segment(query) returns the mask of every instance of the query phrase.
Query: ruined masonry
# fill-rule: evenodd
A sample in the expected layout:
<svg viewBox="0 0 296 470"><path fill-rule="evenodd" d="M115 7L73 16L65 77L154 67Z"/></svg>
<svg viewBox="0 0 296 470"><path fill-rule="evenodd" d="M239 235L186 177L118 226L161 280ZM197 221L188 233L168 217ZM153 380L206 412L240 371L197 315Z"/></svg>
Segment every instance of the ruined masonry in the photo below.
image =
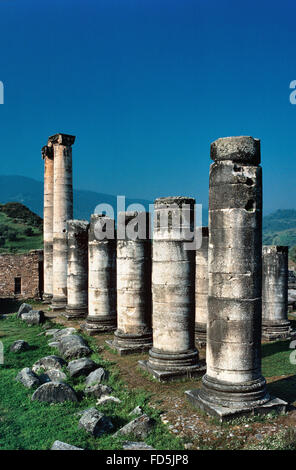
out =
<svg viewBox="0 0 296 470"><path fill-rule="evenodd" d="M67 304L67 264L68 260L67 251L67 221L73 219L73 198L72 175L72 146L75 141L75 137L70 135L62 134L57 134L49 138L49 144L53 145L54 163L54 197L53 226L53 287L52 310L64 310Z"/></svg>
<svg viewBox="0 0 296 470"><path fill-rule="evenodd" d="M284 246L264 246L262 253L263 268L262 275L262 337L270 341L289 338L291 333L291 324L288 318L288 247Z"/></svg>
<svg viewBox="0 0 296 470"><path fill-rule="evenodd" d="M200 347L204 347L206 344L206 336L208 313L208 246L209 234L208 227L202 227L202 244L200 248L196 250L196 272L195 295L195 338L196 344Z"/></svg>
<svg viewBox="0 0 296 470"><path fill-rule="evenodd" d="M153 240L152 280L153 318L153 346L149 352L149 361L139 361L140 366L145 369L160 381L170 380L182 377L191 377L201 373L203 369L199 361L199 355L194 342L195 300L195 250L186 249L186 244L192 242L194 235L194 209L195 199L182 197L168 197L155 200L155 218Z"/></svg>
<svg viewBox="0 0 296 470"><path fill-rule="evenodd" d="M87 319L83 326L89 335L93 335L100 332L113 331L116 329L116 244L115 221L101 214L93 214L91 218L89 233L89 309ZM107 238L103 238L104 231L106 231ZM102 234L102 239L98 239L100 234ZM114 237L110 239L110 234Z"/></svg>
<svg viewBox="0 0 296 470"><path fill-rule="evenodd" d="M266 388L266 382L261 373L261 352L262 252L262 173L260 165L260 141L251 137L229 137L216 140L211 146L211 157L214 161L210 169L209 216L209 294L208 303L209 313L207 335L207 371L202 380L201 390L186 391L187 396L191 403L222 420L247 412L268 412L274 409L285 410L286 403L281 400L270 398Z"/></svg>
<svg viewBox="0 0 296 470"><path fill-rule="evenodd" d="M68 296L67 301L66 314L65 314L68 319L85 317L88 312L88 236L89 222L82 220L70 220L67 225L68 239L68 261L67 284L67 292Z"/></svg>
<svg viewBox="0 0 296 470"><path fill-rule="evenodd" d="M152 306L151 285L151 241L149 237L149 213L145 212L123 212L118 214L118 224L124 229L125 235L124 239L117 239L117 329L114 334L114 340L107 343L121 355L147 351L152 347L152 325L151 310ZM132 228L136 226L145 228L145 234L138 233L134 240L129 238L128 229L132 223Z"/></svg>

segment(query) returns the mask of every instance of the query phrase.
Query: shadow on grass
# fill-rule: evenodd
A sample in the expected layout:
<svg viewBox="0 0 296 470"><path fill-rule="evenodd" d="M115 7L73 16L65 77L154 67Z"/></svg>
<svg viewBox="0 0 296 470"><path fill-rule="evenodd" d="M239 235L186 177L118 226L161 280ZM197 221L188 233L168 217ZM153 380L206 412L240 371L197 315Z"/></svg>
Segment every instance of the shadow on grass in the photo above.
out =
<svg viewBox="0 0 296 470"><path fill-rule="evenodd" d="M285 352L289 351L289 347L291 340L286 340L284 341L278 341L271 343L266 343L262 345L262 359L266 357L271 356L278 353Z"/></svg>
<svg viewBox="0 0 296 470"><path fill-rule="evenodd" d="M268 390L270 393L272 395L282 399L290 403L290 404L296 402L296 375L294 376L293 376L281 379L268 384Z"/></svg>
<svg viewBox="0 0 296 470"><path fill-rule="evenodd" d="M23 300L7 299L0 299L0 313L3 314L13 313L17 312L24 301Z"/></svg>

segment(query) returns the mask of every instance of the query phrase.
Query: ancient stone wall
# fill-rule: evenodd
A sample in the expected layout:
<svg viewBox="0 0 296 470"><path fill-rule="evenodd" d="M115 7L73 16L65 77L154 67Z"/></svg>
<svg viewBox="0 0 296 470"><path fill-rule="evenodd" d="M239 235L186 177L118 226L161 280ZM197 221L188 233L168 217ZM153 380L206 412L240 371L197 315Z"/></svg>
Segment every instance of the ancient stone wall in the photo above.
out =
<svg viewBox="0 0 296 470"><path fill-rule="evenodd" d="M35 250L25 254L4 254L0 255L0 298L7 298L24 299L29 298L41 298L43 291L43 250Z"/></svg>

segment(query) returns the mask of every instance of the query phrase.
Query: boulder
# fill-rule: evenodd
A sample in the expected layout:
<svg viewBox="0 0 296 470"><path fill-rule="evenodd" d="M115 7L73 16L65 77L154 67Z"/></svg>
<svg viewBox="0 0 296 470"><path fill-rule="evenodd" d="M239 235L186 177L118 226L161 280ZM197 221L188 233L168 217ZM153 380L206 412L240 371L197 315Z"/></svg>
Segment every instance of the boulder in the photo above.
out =
<svg viewBox="0 0 296 470"><path fill-rule="evenodd" d="M24 303L20 306L20 307L17 313L17 318L20 318L23 313L27 313L31 311L32 310L33 310L32 306L30 304Z"/></svg>
<svg viewBox="0 0 296 470"><path fill-rule="evenodd" d="M85 394L88 395L90 395L97 398L101 398L101 397L111 393L112 392L112 388L108 386L100 384L93 384L95 385L90 385L86 386L85 390Z"/></svg>
<svg viewBox="0 0 296 470"><path fill-rule="evenodd" d="M41 382L40 381L37 375L29 368L24 368L17 374L16 379L16 381L21 382L25 387L30 388L37 386L39 386Z"/></svg>
<svg viewBox="0 0 296 470"><path fill-rule="evenodd" d="M77 377L83 375L88 375L89 373L97 368L97 364L95 362L88 358L80 358L69 362L68 367L69 372L71 377Z"/></svg>
<svg viewBox="0 0 296 470"><path fill-rule="evenodd" d="M140 416L143 414L143 410L142 407L138 406L132 410L129 414L129 416Z"/></svg>
<svg viewBox="0 0 296 470"><path fill-rule="evenodd" d="M61 330L57 329L47 329L49 330L45 331L45 336L53 336L58 332ZM60 441L55 441L58 442Z"/></svg>
<svg viewBox="0 0 296 470"><path fill-rule="evenodd" d="M42 402L55 403L60 403L68 401L72 401L77 402L78 400L77 396L73 388L66 384L62 383L48 382L50 383L45 383L38 388L34 393L31 399Z"/></svg>
<svg viewBox="0 0 296 470"><path fill-rule="evenodd" d="M85 357L90 355L91 351L82 337L77 335L70 335L62 338L59 342L58 348L60 353L67 359L72 359Z"/></svg>
<svg viewBox="0 0 296 470"><path fill-rule="evenodd" d="M118 437L119 435L124 436L132 435L139 439L144 439L148 436L150 431L151 431L155 424L155 421L145 414L143 414L143 415L135 419L127 424L114 434L114 436Z"/></svg>
<svg viewBox="0 0 296 470"><path fill-rule="evenodd" d="M62 383L66 382L67 378L67 377L65 373L58 369L48 369L45 373L40 375L39 378L42 383L53 382L60 383Z"/></svg>
<svg viewBox="0 0 296 470"><path fill-rule="evenodd" d="M66 365L66 361L63 359L59 357L54 355L49 355L51 356L45 356L33 364L32 369L34 372L38 372L41 368L45 371L49 370L50 369L60 369L63 367L62 366Z"/></svg>
<svg viewBox="0 0 296 470"><path fill-rule="evenodd" d="M30 349L29 345L26 341L22 340L17 340L11 345L10 350L11 352L15 352L16 353L26 351Z"/></svg>
<svg viewBox="0 0 296 470"><path fill-rule="evenodd" d="M115 403L121 403L121 400L115 397L108 395L103 395L96 403L97 406L101 405L101 406L112 402Z"/></svg>
<svg viewBox="0 0 296 470"><path fill-rule="evenodd" d="M76 333L77 331L75 328L71 327L67 328L59 329L53 334L53 338L55 341L59 341L63 338L67 336L70 336Z"/></svg>
<svg viewBox="0 0 296 470"><path fill-rule="evenodd" d="M97 368L97 369L90 373L86 378L85 383L87 386L90 385L94 385L99 383L107 378L107 374L105 370L102 368Z"/></svg>
<svg viewBox="0 0 296 470"><path fill-rule="evenodd" d="M79 428L83 428L87 432L95 437L97 437L113 429L113 425L112 422L95 408L90 408L84 412L79 422Z"/></svg>
<svg viewBox="0 0 296 470"><path fill-rule="evenodd" d="M45 320L44 312L40 310L32 310L28 312L22 313L21 318L21 319L29 325L38 325L42 324Z"/></svg>
<svg viewBox="0 0 296 470"><path fill-rule="evenodd" d="M64 450L68 451L77 450L85 450L77 447L60 441L56 440L53 444L51 448L51 450Z"/></svg>
<svg viewBox="0 0 296 470"><path fill-rule="evenodd" d="M146 450L150 451L151 450L155 450L154 448L148 445L144 442L135 442L127 441L123 443L123 450L133 450L131 451L138 450Z"/></svg>

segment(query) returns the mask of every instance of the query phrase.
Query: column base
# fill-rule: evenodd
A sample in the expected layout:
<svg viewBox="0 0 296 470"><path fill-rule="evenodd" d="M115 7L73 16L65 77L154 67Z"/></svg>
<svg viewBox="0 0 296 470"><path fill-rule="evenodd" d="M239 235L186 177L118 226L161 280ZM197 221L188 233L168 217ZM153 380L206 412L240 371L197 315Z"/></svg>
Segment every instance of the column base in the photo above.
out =
<svg viewBox="0 0 296 470"><path fill-rule="evenodd" d="M53 298L52 294L43 293L42 298L42 303L45 304L51 304L52 302L52 298Z"/></svg>
<svg viewBox="0 0 296 470"><path fill-rule="evenodd" d="M125 334L116 329L114 336L114 340L109 340L105 342L121 356L125 355L141 353L148 351L152 348L152 332L143 334Z"/></svg>
<svg viewBox="0 0 296 470"><path fill-rule="evenodd" d="M81 319L86 317L88 312L88 307L86 306L74 306L68 305L67 304L65 313L62 315L65 317L69 320L74 319Z"/></svg>
<svg viewBox="0 0 296 470"><path fill-rule="evenodd" d="M200 376L204 374L206 370L205 362L199 362L198 351L195 349L185 352L179 354L175 353L164 353L152 348L149 352L149 361L138 361L140 367L150 373L156 379L161 382L176 380L182 378L190 378Z"/></svg>
<svg viewBox="0 0 296 470"><path fill-rule="evenodd" d="M207 331L206 324L196 322L195 325L195 342L197 345L197 346L202 348L206 347L207 337Z"/></svg>
<svg viewBox="0 0 296 470"><path fill-rule="evenodd" d="M287 339L291 338L292 333L290 321L284 321L280 322L268 322L262 323L262 338L268 341L284 340Z"/></svg>
<svg viewBox="0 0 296 470"><path fill-rule="evenodd" d="M81 325L81 327L88 335L92 336L101 333L108 332L112 332L116 330L117 326L117 320L116 316L102 316L98 315L92 316L88 315L86 319L86 322Z"/></svg>
<svg viewBox="0 0 296 470"><path fill-rule="evenodd" d="M52 300L51 307L53 311L63 311L66 309L67 303L67 298L65 297L53 297Z"/></svg>
<svg viewBox="0 0 296 470"><path fill-rule="evenodd" d="M271 411L275 411L280 414L286 412L287 406L288 404L284 401L278 398L270 397L270 399L266 402L261 405L251 406L246 406L240 409L235 409L218 405L204 401L199 394L200 390L190 390L185 392L185 394L189 402L195 407L200 409L204 411L209 415L218 418L220 422L230 421L241 416L250 416L262 414L267 414L271 412Z"/></svg>

